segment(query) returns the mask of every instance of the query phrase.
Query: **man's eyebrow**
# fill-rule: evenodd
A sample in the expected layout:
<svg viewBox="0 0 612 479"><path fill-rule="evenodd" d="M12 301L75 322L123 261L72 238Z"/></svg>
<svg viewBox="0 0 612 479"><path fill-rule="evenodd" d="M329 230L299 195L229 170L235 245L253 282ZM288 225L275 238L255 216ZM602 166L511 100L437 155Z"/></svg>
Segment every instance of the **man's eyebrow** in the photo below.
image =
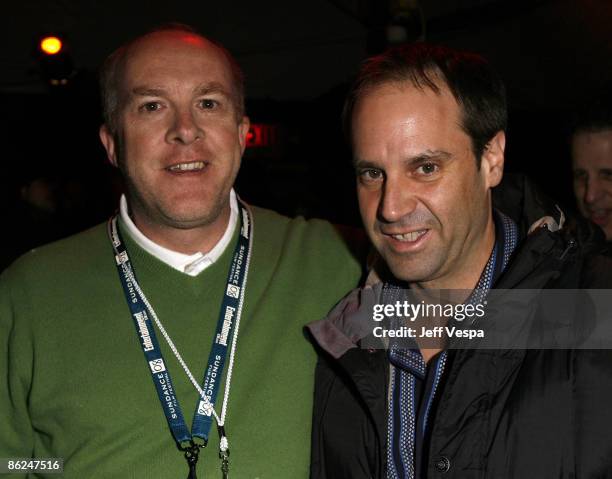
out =
<svg viewBox="0 0 612 479"><path fill-rule="evenodd" d="M413 164L416 164L434 160L448 161L452 158L452 154L446 151L442 150L426 150L424 152L406 159L405 162Z"/></svg>
<svg viewBox="0 0 612 479"><path fill-rule="evenodd" d="M136 87L131 90L131 96L162 96L167 92L161 88L139 87Z"/></svg>
<svg viewBox="0 0 612 479"><path fill-rule="evenodd" d="M364 160L358 158L354 158L353 161L353 167L356 169L381 169L382 167L378 164L377 163L372 161Z"/></svg>
<svg viewBox="0 0 612 479"><path fill-rule="evenodd" d="M427 150L419 154L405 158L402 163L411 164L420 164L425 162L434 160L447 161L452 159L452 154L443 150ZM353 164L355 168L370 168L378 169L382 168L376 162L354 158Z"/></svg>
<svg viewBox="0 0 612 479"><path fill-rule="evenodd" d="M227 90L221 83L215 82L212 82L200 85L194 89L194 93L198 95L205 95L215 93L221 94L226 96L230 96L230 94Z"/></svg>
<svg viewBox="0 0 612 479"><path fill-rule="evenodd" d="M221 83L215 82L198 85L194 90L195 95L204 95L213 93L217 93L229 96L231 96L227 90ZM138 86L131 90L131 96L163 96L168 92L162 88Z"/></svg>

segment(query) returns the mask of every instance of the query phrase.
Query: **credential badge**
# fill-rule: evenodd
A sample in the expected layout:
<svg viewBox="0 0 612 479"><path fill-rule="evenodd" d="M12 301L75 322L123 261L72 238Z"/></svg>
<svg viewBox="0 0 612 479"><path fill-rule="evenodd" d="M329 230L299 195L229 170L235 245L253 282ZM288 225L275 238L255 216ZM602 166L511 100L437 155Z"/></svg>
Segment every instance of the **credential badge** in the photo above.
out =
<svg viewBox="0 0 612 479"><path fill-rule="evenodd" d="M227 290L226 295L235 298L239 298L240 292L240 287L237 286L232 284L228 284L227 286Z"/></svg>
<svg viewBox="0 0 612 479"><path fill-rule="evenodd" d="M149 363L152 373L158 373L166 371L165 365L162 358L159 358L148 362Z"/></svg>
<svg viewBox="0 0 612 479"><path fill-rule="evenodd" d="M206 401L202 400L199 402L198 409L198 414L207 416L211 416L212 412L212 405L208 402L204 402Z"/></svg>
<svg viewBox="0 0 612 479"><path fill-rule="evenodd" d="M124 251L119 254L115 256L117 264L119 265L125 263L128 259L127 252Z"/></svg>

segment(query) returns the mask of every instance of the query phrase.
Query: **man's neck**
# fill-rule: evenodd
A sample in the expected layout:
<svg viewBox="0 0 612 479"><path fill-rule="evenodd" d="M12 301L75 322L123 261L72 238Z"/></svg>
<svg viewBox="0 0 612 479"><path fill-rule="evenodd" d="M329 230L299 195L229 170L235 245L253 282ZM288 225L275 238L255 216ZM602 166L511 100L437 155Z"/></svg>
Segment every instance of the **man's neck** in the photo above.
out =
<svg viewBox="0 0 612 479"><path fill-rule="evenodd" d="M188 229L182 229L156 226L151 226L145 223L138 222L134 217L134 222L138 229L146 236L154 242L166 248L176 252L188 255L192 255L199 252L205 254L209 252L216 245L223 235L227 227L229 220L229 211L212 224Z"/></svg>
<svg viewBox="0 0 612 479"><path fill-rule="evenodd" d="M231 211L229 201L217 218L210 223L189 228L180 228L149 221L147 217L137 212L139 211L129 208L130 217L135 225L141 233L156 244L172 251L188 255L192 255L199 252L205 254L211 251L220 240L226 231L230 219Z"/></svg>

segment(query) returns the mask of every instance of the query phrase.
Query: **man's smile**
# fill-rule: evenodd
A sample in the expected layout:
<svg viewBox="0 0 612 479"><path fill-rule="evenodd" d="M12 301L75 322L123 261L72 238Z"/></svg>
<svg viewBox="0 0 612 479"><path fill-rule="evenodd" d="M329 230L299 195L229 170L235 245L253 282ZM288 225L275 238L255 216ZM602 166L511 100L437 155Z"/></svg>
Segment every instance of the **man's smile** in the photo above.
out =
<svg viewBox="0 0 612 479"><path fill-rule="evenodd" d="M202 161L194 161L192 162L184 162L175 164L165 168L167 171L180 173L185 172L198 172L203 170L209 163Z"/></svg>

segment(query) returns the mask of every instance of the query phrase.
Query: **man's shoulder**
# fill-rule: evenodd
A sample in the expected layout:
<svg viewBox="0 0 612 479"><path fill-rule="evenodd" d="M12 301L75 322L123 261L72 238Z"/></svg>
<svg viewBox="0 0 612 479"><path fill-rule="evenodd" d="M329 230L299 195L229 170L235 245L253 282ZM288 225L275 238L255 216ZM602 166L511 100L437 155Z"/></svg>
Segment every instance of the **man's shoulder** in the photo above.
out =
<svg viewBox="0 0 612 479"><path fill-rule="evenodd" d="M113 253L106 232L106 223L102 223L89 229L54 242L32 249L23 255L7 268L6 273L14 277L25 275L49 275L50 273L67 274L76 269L86 268L90 271L95 271L95 262L106 261Z"/></svg>
<svg viewBox="0 0 612 479"><path fill-rule="evenodd" d="M302 216L294 217L289 217L272 210L255 206L251 206L255 221L257 222L256 227L264 231L273 230L278 234L286 233L292 230L303 230L308 231L317 229L322 232L331 233L334 229L333 225L327 221L320 219L306 219Z"/></svg>
<svg viewBox="0 0 612 479"><path fill-rule="evenodd" d="M585 257L581 280L581 288L602 289L612 289L612 256L608 253L603 251L597 254L590 254Z"/></svg>
<svg viewBox="0 0 612 479"><path fill-rule="evenodd" d="M362 229L350 226L333 224L325 220L316 218L308 219L301 217L290 218L268 209L256 207L251 207L254 215L254 227L255 235L262 235L268 242L272 237L276 238L281 242L297 243L307 250L319 249L331 251L345 251L358 258L366 258L368 245L367 238Z"/></svg>

